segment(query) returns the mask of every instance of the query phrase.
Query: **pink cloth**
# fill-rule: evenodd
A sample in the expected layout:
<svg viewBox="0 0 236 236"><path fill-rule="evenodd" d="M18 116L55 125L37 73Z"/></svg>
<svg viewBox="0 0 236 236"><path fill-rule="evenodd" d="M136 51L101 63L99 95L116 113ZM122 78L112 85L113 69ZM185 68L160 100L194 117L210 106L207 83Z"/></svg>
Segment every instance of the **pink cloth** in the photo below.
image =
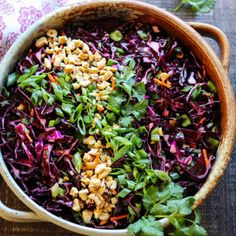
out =
<svg viewBox="0 0 236 236"><path fill-rule="evenodd" d="M7 51L20 34L24 32L27 28L43 16L55 10L60 7L69 5L77 2L81 2L81 0L0 0L0 62Z"/></svg>

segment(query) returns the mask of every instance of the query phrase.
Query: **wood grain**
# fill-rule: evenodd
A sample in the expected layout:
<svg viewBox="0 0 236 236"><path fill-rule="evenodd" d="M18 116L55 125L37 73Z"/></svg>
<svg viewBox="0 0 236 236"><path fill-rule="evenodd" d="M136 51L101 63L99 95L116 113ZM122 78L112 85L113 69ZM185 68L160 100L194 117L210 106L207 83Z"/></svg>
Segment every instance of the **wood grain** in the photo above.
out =
<svg viewBox="0 0 236 236"><path fill-rule="evenodd" d="M236 236L236 180L235 176L236 172L236 163L233 158L236 157L236 148L235 148L227 170L224 175L220 183L205 203L201 208L202 214L202 222L208 232L209 236ZM235 0L217 0L216 6L211 13L202 15L199 14L195 15L188 11L182 10L175 14L186 21L196 21L210 23L220 28L225 32L231 43L231 58L230 77L233 84L234 90L236 93L236 83L234 79L236 76L236 67L234 66L236 63L236 29L235 25L236 19L236 7ZM24 223L12 223L0 219L0 236L45 236L53 235L57 236L64 235L69 236L76 235L51 224L47 223L34 223L28 224ZM5 183L0 178L0 197L7 205L19 209L26 209L16 198L7 187ZM169 11L173 11L174 6L179 1L171 0L146 0L146 2L162 7ZM215 47L215 43L210 40L210 42Z"/></svg>

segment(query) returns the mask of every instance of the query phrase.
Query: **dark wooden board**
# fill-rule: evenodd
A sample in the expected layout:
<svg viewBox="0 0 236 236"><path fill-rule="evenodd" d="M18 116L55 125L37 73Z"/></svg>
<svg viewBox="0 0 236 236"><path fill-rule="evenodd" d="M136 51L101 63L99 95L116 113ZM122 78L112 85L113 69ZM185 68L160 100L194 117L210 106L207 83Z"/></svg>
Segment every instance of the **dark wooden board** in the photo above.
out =
<svg viewBox="0 0 236 236"><path fill-rule="evenodd" d="M201 207L202 217L202 223L207 229L209 236L236 236L236 163L234 159L236 156L236 148L235 148L229 165L220 183L215 190ZM236 25L236 0L216 0L216 5L213 11L208 14L201 14L193 15L191 12L183 10L175 14L185 21L196 21L210 23L222 29L229 38L231 46L231 60L230 77L234 87L234 91L236 92ZM63 235L68 236L77 235L64 230L49 223L14 223L5 221L0 218L0 236L47 236L51 235L58 236ZM0 196L3 201L9 206L19 209L26 209L15 196L11 192L1 178L0 180L0 187L1 191ZM175 0L146 0L146 2L162 7L169 11L173 11L174 6L179 1Z"/></svg>

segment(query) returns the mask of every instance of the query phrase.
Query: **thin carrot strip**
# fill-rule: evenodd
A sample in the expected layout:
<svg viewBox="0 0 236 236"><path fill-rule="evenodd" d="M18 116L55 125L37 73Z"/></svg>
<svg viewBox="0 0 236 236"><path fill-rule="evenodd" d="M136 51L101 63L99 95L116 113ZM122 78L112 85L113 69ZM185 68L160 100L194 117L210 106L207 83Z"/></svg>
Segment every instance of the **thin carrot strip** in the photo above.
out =
<svg viewBox="0 0 236 236"><path fill-rule="evenodd" d="M168 88L172 87L171 86L171 84L168 84L163 81L165 80L161 80L154 78L154 82L157 84L159 84Z"/></svg>
<svg viewBox="0 0 236 236"><path fill-rule="evenodd" d="M123 214L125 215L115 216L110 218L111 221L116 221L122 219L124 219L128 217L128 214Z"/></svg>
<svg viewBox="0 0 236 236"><path fill-rule="evenodd" d="M198 123L198 125L201 125L206 119L204 116Z"/></svg>
<svg viewBox="0 0 236 236"><path fill-rule="evenodd" d="M115 78L113 77L111 78L112 86L112 91L116 90L115 89Z"/></svg>
<svg viewBox="0 0 236 236"><path fill-rule="evenodd" d="M106 220L102 220L100 223L100 225L104 225L109 221Z"/></svg>
<svg viewBox="0 0 236 236"><path fill-rule="evenodd" d="M54 77L50 74L47 75L48 79L52 82L55 82Z"/></svg>
<svg viewBox="0 0 236 236"><path fill-rule="evenodd" d="M203 72L203 76L205 79L206 75L206 70L204 65L202 66Z"/></svg>
<svg viewBox="0 0 236 236"><path fill-rule="evenodd" d="M59 79L55 74L53 77L57 84L58 83L59 85Z"/></svg>
<svg viewBox="0 0 236 236"><path fill-rule="evenodd" d="M28 142L31 142L32 144L33 141L29 134L27 133L25 133L26 138L30 141Z"/></svg>
<svg viewBox="0 0 236 236"><path fill-rule="evenodd" d="M34 117L34 109L32 108L30 112L30 116L33 117Z"/></svg>
<svg viewBox="0 0 236 236"><path fill-rule="evenodd" d="M202 152L203 156L206 166L207 167L208 167L210 163L208 157L207 158L207 153L206 149L203 149Z"/></svg>
<svg viewBox="0 0 236 236"><path fill-rule="evenodd" d="M52 82L58 84L59 84L59 81L57 76L53 76L50 74L48 74L48 79Z"/></svg>

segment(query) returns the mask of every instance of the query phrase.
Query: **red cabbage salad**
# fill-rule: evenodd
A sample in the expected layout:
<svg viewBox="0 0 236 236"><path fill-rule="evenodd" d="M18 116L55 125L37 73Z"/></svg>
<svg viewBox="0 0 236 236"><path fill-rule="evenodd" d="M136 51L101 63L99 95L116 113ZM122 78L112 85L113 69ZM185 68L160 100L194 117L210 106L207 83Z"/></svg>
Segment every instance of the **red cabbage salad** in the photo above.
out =
<svg viewBox="0 0 236 236"><path fill-rule="evenodd" d="M139 22L120 22L114 18L108 20L68 26L61 30L50 29L41 37L36 40L23 59L19 61L14 71L9 75L2 90L0 106L1 112L0 145L4 160L16 181L31 199L50 212L65 219L79 224L97 228L110 229L120 229L127 228L130 235L148 236L171 235L207 235L206 230L199 225L199 212L191 213L195 195L206 179L214 162L220 136L219 129L219 104L216 87L207 75L205 66L198 60L192 51L187 48L177 39L155 25L145 25ZM166 231L158 220L166 217L171 225Z"/></svg>

